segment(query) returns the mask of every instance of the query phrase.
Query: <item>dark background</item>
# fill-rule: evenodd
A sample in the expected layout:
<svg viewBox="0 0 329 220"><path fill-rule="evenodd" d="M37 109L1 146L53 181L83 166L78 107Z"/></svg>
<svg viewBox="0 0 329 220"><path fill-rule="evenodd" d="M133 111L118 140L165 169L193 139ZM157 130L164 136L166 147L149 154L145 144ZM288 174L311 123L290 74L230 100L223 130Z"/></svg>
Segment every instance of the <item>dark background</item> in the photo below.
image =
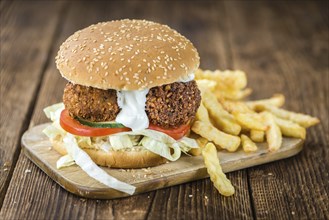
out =
<svg viewBox="0 0 329 220"><path fill-rule="evenodd" d="M329 131L328 111L329 107L328 90L329 81L328 66L328 1L70 1L1 1L0 6L1 41L0 45L1 81L1 115L0 176L0 219L26 218L31 219L103 219L107 218L128 219L271 219L328 219L329 153L328 145ZM60 101L65 83L55 67L54 58L61 43L74 32L93 23L122 18L137 18L151 20L166 24L177 30L191 40L199 51L201 59L201 69L241 69L247 73L249 85L253 90L252 99L270 97L273 93L280 92L286 96L285 108L314 115L321 119L321 124L309 129L303 151L295 157L227 174L237 190L233 197L225 198L216 191L209 179L192 182L123 199L102 201L81 199L65 191L31 162L21 153L20 138L23 132L30 126L46 122L42 109L46 106Z"/></svg>

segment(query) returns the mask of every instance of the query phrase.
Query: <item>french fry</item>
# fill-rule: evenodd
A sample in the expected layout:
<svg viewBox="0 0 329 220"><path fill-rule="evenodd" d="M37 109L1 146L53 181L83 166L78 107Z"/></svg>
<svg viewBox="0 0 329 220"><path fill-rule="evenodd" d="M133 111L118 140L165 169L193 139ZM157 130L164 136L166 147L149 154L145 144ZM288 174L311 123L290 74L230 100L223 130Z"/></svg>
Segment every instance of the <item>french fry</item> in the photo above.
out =
<svg viewBox="0 0 329 220"><path fill-rule="evenodd" d="M213 141L216 145L218 145L222 148L227 150L231 152L233 152L237 150L240 144L240 139L239 137L224 133L214 127L212 124L201 121L195 121L193 125L192 126L192 131L209 140L209 141Z"/></svg>
<svg viewBox="0 0 329 220"><path fill-rule="evenodd" d="M247 113L233 112L233 114L236 120L239 124L245 128L252 130L259 130L264 131L268 128L267 127L263 122L262 119L258 114L254 113Z"/></svg>
<svg viewBox="0 0 329 220"><path fill-rule="evenodd" d="M220 98L219 101L222 105L224 109L230 113L234 112L249 113L255 113L243 102L237 101L227 100L223 98Z"/></svg>
<svg viewBox="0 0 329 220"><path fill-rule="evenodd" d="M217 82L213 80L203 79L199 79L201 80L196 80L197 84L199 89L202 90L208 89L213 92L214 91L216 90Z"/></svg>
<svg viewBox="0 0 329 220"><path fill-rule="evenodd" d="M247 101L246 104L248 107L256 111L262 111L267 108L264 107L270 105L274 106L279 107L283 106L285 102L285 98L283 94L274 94L271 98L267 99L258 100L254 101Z"/></svg>
<svg viewBox="0 0 329 220"><path fill-rule="evenodd" d="M214 94L207 90L202 93L203 96L202 101L204 105L208 110L210 115L214 121L217 126L226 133L234 135L238 135L239 134L241 130L241 126L236 122L233 116L226 111L224 109L218 101Z"/></svg>
<svg viewBox="0 0 329 220"><path fill-rule="evenodd" d="M216 96L219 97L223 97L230 100L240 100L245 98L251 94L253 89L247 88L243 90L220 90L220 89L215 92Z"/></svg>
<svg viewBox="0 0 329 220"><path fill-rule="evenodd" d="M298 124L290 121L273 116L282 133L284 136L298 138L305 139L306 135L306 129Z"/></svg>
<svg viewBox="0 0 329 220"><path fill-rule="evenodd" d="M192 148L188 151L188 155L189 154L193 156L199 156L200 155L202 150L200 149L202 148Z"/></svg>
<svg viewBox="0 0 329 220"><path fill-rule="evenodd" d="M247 85L247 80L246 73L240 70L227 70L219 72L219 75L222 81L224 81L227 86L235 90L240 90L246 87Z"/></svg>
<svg viewBox="0 0 329 220"><path fill-rule="evenodd" d="M297 123L305 128L315 125L319 123L319 119L305 114L297 113L290 111L278 108L274 106L268 105L264 107L274 115L280 118L292 121L293 122Z"/></svg>
<svg viewBox="0 0 329 220"><path fill-rule="evenodd" d="M264 121L267 124L268 128L266 131L266 137L270 151L275 151L279 149L281 147L282 143L282 135L281 131L279 127L276 123L274 118L272 114L268 112L263 112L260 114L262 114Z"/></svg>
<svg viewBox="0 0 329 220"><path fill-rule="evenodd" d="M210 121L207 109L205 107L202 102L201 102L196 114L196 120L204 121L205 122L210 123Z"/></svg>
<svg viewBox="0 0 329 220"><path fill-rule="evenodd" d="M208 173L212 182L213 182L215 187L219 192L221 194L225 196L230 196L234 194L235 190L233 186L230 181L223 172L218 159L216 147L212 143L208 143L202 150L202 155L204 159L205 165L207 168Z"/></svg>
<svg viewBox="0 0 329 220"><path fill-rule="evenodd" d="M224 90L230 89L231 90L240 90L246 87L247 83L247 80L245 72L238 70L232 70L218 71L220 70L212 71L208 70L202 71L200 68L199 70L195 72L195 79L198 80L203 79L212 80L217 82L217 89Z"/></svg>
<svg viewBox="0 0 329 220"><path fill-rule="evenodd" d="M285 102L285 98L283 94L275 94L271 98L252 101L240 101L251 94L252 90L246 87L247 83L246 73L238 70L236 71L212 71L199 69L195 73L195 78L202 95L202 102L196 114L195 121L191 127L191 134L201 148L189 150L190 155L197 155L202 154L210 177L218 191L225 196L229 196L234 194L234 188L231 183L226 177L221 168L218 160L216 148L221 149L225 149L230 152L235 152L241 144L244 152L252 152L257 151L257 143L264 142L266 137L268 145L269 151L276 151L281 147L283 139L282 135L295 138L305 139L306 135L306 128L319 123L319 119L308 115L293 112L281 109ZM250 137L246 135L250 133ZM240 136L236 136L242 133Z"/></svg>
<svg viewBox="0 0 329 220"><path fill-rule="evenodd" d="M195 139L199 146L199 148L193 148L189 150L191 151L187 152L193 156L197 156L201 154L202 148L206 147L205 146L208 142L208 140L207 139L200 136L196 138Z"/></svg>
<svg viewBox="0 0 329 220"><path fill-rule="evenodd" d="M256 149L258 149L256 144L247 136L243 134L242 133L241 138L242 146L244 151L248 153L249 152L253 152L258 150Z"/></svg>
<svg viewBox="0 0 329 220"><path fill-rule="evenodd" d="M257 142L259 143L264 142L265 131L264 133L264 131L256 130L250 130L250 137L252 141Z"/></svg>
<svg viewBox="0 0 329 220"><path fill-rule="evenodd" d="M198 144L200 147L200 148L204 148L205 146L209 141L205 138L200 136L200 138L199 136L196 140Z"/></svg>

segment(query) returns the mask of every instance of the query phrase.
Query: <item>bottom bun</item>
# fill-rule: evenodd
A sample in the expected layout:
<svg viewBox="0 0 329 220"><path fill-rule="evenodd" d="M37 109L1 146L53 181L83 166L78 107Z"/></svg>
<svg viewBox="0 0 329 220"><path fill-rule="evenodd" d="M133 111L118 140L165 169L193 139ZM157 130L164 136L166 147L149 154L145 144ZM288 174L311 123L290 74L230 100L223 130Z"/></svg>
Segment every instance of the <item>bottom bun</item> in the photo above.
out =
<svg viewBox="0 0 329 220"><path fill-rule="evenodd" d="M115 168L142 168L155 166L163 164L168 160L152 152L147 150L133 151L112 151L106 152L102 150L92 149L83 149L91 158L95 163L101 166L105 166ZM63 142L55 140L51 140L54 149L62 155L66 155L67 153L66 149Z"/></svg>

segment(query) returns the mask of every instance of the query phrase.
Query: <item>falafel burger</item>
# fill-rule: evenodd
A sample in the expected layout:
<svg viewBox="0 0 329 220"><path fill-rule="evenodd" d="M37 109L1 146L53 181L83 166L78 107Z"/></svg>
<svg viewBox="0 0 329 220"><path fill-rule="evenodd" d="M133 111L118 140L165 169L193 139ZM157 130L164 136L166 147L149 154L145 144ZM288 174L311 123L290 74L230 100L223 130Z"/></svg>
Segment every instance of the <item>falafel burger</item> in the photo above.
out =
<svg viewBox="0 0 329 220"><path fill-rule="evenodd" d="M199 65L199 55L191 42L174 30L165 25L143 20L130 20L126 19L95 24L78 31L68 38L60 47L56 60L57 67L62 76L69 81L64 89L63 102L44 108L45 115L53 121L43 132L48 136L54 149L63 156L57 161L57 169L75 164L81 167L89 176L110 187L133 195L135 187L119 180L111 176L97 165L118 168L139 168L155 166L179 159L182 152L187 154L190 149L199 147L194 139L186 137L201 101L201 95L194 78L194 73Z"/></svg>

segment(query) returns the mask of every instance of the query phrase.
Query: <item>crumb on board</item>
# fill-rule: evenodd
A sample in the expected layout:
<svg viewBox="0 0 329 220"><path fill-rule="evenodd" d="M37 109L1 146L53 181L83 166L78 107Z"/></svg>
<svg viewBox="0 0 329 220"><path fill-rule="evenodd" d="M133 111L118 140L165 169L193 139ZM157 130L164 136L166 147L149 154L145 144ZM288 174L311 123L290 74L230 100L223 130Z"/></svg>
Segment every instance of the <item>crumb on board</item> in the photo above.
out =
<svg viewBox="0 0 329 220"><path fill-rule="evenodd" d="M205 195L204 198L204 205L207 206L209 201L208 197Z"/></svg>
<svg viewBox="0 0 329 220"><path fill-rule="evenodd" d="M26 169L25 172L25 174L30 173L31 173L31 170L30 169Z"/></svg>

